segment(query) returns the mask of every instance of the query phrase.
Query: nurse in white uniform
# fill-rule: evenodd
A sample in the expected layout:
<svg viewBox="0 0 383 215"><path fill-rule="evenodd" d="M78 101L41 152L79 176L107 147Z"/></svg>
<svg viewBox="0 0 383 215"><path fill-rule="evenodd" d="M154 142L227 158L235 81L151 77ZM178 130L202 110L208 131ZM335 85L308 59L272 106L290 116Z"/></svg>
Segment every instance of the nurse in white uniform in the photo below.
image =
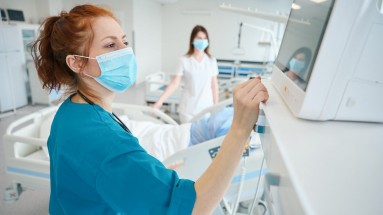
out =
<svg viewBox="0 0 383 215"><path fill-rule="evenodd" d="M160 109L164 101L175 92L183 77L185 85L179 107L179 114L181 123L187 122L191 119L198 113L208 107L219 102L217 74L218 76L218 68L216 59L209 54L209 39L207 30L202 26L198 25L193 28L190 39L189 45L189 49L185 56L181 57L174 77L158 101L155 104L153 108Z"/></svg>

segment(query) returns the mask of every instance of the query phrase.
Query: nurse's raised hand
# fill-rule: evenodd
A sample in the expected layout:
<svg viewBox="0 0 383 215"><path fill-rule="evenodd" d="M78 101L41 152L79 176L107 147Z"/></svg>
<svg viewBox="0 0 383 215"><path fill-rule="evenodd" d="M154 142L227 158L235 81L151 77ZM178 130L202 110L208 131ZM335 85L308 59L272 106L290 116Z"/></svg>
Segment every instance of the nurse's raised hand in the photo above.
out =
<svg viewBox="0 0 383 215"><path fill-rule="evenodd" d="M255 78L247 81L237 86L233 90L234 117L232 123L231 130L236 133L241 135L248 136L250 133L254 125L257 121L259 112L259 106L260 102L266 102L270 98L267 90L259 78Z"/></svg>
<svg viewBox="0 0 383 215"><path fill-rule="evenodd" d="M206 214L211 214L224 195L224 194L232 180L234 173L238 166L243 153L243 149L253 127L257 120L259 111L259 106L260 102L266 102L269 96L267 90L260 80L261 79L251 79L234 88L233 94L234 116L231 128L225 137L219 152L212 163L200 178L195 182L196 200L193 210L193 215Z"/></svg>

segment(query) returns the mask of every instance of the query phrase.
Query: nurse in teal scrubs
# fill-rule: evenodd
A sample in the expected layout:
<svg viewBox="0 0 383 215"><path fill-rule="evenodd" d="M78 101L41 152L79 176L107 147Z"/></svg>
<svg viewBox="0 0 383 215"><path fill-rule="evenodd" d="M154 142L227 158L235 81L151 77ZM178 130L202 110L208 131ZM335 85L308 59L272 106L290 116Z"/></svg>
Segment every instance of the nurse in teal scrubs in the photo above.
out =
<svg viewBox="0 0 383 215"><path fill-rule="evenodd" d="M241 157L245 143L258 116L259 103L267 100L269 94L258 78L246 82L234 89L234 119L230 130L227 134L219 153L205 173L196 181L180 179L175 171L168 169L160 162L148 154L140 145L137 139L117 116L112 111L111 105L116 94L126 91L136 80L137 67L134 53L127 43L127 39L118 22L111 12L101 7L90 5L79 5L68 12L63 12L59 15L50 17L44 21L41 35L33 46L33 56L39 76L45 88L51 90L64 88L68 96L57 112L53 122L48 142L50 161L51 192L49 210L50 214L191 214L210 214L222 198Z"/></svg>

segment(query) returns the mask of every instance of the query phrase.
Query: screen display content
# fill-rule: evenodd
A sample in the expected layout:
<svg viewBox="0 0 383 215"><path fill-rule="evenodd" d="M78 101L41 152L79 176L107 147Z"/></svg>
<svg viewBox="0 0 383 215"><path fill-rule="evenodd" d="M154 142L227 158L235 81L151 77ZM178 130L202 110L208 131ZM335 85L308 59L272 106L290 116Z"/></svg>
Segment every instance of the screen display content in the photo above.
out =
<svg viewBox="0 0 383 215"><path fill-rule="evenodd" d="M315 61L326 27L335 0L320 1L304 0L295 0L296 9L292 9L290 15L283 38L278 56L276 62L276 66L288 77L303 90L305 91L307 87Z"/></svg>

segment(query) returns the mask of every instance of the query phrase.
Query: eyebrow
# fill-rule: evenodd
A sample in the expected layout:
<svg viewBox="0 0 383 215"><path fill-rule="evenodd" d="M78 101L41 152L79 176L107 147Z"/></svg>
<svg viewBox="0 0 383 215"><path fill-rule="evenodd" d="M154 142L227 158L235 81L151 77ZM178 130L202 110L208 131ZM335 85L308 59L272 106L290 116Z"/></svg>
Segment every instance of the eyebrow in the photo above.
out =
<svg viewBox="0 0 383 215"><path fill-rule="evenodd" d="M108 38L115 39L119 39L115 36L107 36L102 39L100 40L102 41ZM125 35L123 35L122 38L123 39L127 38L127 36Z"/></svg>

